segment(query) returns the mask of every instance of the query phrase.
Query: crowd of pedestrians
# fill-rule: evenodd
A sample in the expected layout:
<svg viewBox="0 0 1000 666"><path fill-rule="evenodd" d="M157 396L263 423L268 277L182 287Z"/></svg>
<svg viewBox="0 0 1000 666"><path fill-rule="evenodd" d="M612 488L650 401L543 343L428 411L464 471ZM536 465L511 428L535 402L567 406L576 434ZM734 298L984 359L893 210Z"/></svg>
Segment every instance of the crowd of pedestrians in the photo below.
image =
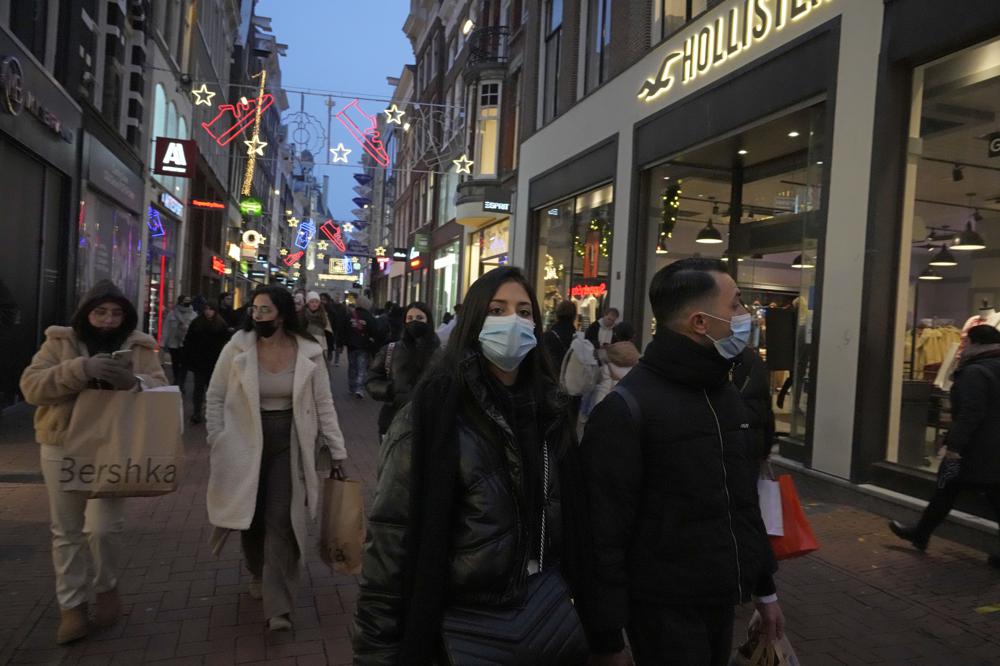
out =
<svg viewBox="0 0 1000 666"><path fill-rule="evenodd" d="M50 505L56 589L62 616L55 638L60 644L84 638L90 625L113 625L122 611L117 589L121 563L122 499L88 499L60 488L58 462L77 396L88 388L135 392L168 384L164 364L182 391L189 371L194 375L191 422L204 422L210 465L206 510L215 550L238 531L253 598L261 600L267 631L291 630L309 521L315 519L323 477L343 478L351 446L341 432L332 393L329 372L347 349L349 392L384 402L378 421L380 475L369 514L353 639L357 664L481 663L507 653L506 664L729 664L736 606L753 602L766 640L779 641L785 628L774 577L777 566L761 514L756 484L775 439L769 373L759 354L748 346L752 321L723 262L695 257L675 262L653 276L649 293L657 331L641 354L635 328L613 307L585 328L572 301L561 302L547 331L534 287L520 268L502 267L483 274L438 327L426 303L392 304L375 313L368 294L354 294L352 303L313 291L261 286L238 310L230 293L215 301L182 295L168 316L160 343L138 330L137 311L114 284L100 283L83 299L69 327L52 327L20 384L26 399L36 406L35 423ZM1000 409L1000 333L974 329L952 392L956 418L937 494L918 525L891 524L897 534L922 549L961 491L985 490L1000 512L997 447L989 445ZM96 593L92 620L85 604Z"/></svg>

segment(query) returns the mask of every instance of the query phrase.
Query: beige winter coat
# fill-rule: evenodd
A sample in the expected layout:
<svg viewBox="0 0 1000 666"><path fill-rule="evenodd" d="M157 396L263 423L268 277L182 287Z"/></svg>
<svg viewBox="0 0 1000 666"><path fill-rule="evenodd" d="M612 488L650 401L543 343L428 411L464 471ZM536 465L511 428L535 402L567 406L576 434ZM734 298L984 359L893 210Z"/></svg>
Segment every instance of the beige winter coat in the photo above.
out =
<svg viewBox="0 0 1000 666"><path fill-rule="evenodd" d="M72 327L52 326L45 331L46 339L21 377L20 387L27 403L38 406L34 416L37 443L61 447L68 427L77 395L88 387L88 378L85 373L84 364L89 355L85 344L79 341ZM133 370L148 388L166 386L168 382L160 364L157 344L153 338L139 331L133 331L121 348L133 350L132 359Z"/></svg>
<svg viewBox="0 0 1000 666"><path fill-rule="evenodd" d="M211 466L207 495L207 506L210 522L217 527L238 530L249 529L255 510L263 447L258 369L257 337L255 332L238 331L224 348L218 360L207 392L206 419ZM314 520L319 497L319 480L316 470L320 446L328 447L332 460L344 460L347 454L330 389L329 378L321 347L316 343L299 337L294 372L293 405L294 423L291 446L292 468L292 519L301 551L305 543L305 507Z"/></svg>

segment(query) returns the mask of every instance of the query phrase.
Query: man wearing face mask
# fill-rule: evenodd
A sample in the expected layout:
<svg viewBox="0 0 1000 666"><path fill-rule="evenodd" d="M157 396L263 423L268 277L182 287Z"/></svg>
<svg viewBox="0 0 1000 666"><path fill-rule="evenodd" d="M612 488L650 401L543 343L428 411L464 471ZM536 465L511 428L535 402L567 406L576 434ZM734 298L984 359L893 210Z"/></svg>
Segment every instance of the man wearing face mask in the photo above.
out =
<svg viewBox="0 0 1000 666"><path fill-rule="evenodd" d="M592 412L581 447L590 501L589 519L594 541L591 586L580 599L595 664L631 664L624 650L623 631L627 632L636 664L726 665L730 657L735 605L753 600L763 619L762 630L772 639L782 634L784 622L772 577L777 568L759 512L756 490L757 466L748 433L749 415L729 374L748 341L752 320L741 303L738 287L720 261L696 258L681 260L656 273L649 291L658 331L639 363Z"/></svg>

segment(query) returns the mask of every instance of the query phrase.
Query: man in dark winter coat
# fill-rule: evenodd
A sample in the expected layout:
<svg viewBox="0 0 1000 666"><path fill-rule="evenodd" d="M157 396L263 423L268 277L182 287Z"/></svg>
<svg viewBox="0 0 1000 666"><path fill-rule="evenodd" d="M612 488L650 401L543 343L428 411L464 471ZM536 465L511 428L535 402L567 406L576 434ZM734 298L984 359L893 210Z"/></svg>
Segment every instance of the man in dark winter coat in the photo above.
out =
<svg viewBox="0 0 1000 666"><path fill-rule="evenodd" d="M326 309L329 321L332 331L332 338L328 348L334 360L334 365L339 366L340 356L345 345L345 334L344 330L347 324L348 318L348 313L345 305L338 300L334 300L326 293L320 294L322 303Z"/></svg>
<svg viewBox="0 0 1000 666"><path fill-rule="evenodd" d="M752 456L761 462L769 458L774 443L775 431L775 419L772 405L769 372L766 364L756 350L749 347L742 352L738 365L734 368L732 381L739 391L749 412L749 434L751 441L750 451Z"/></svg>
<svg viewBox="0 0 1000 666"><path fill-rule="evenodd" d="M201 314L191 323L185 338L186 362L189 369L193 370L195 379L194 386L192 423L201 423L203 419L203 411L206 392L218 358L231 336L225 320L210 302L206 302Z"/></svg>
<svg viewBox="0 0 1000 666"><path fill-rule="evenodd" d="M543 341L548 354L557 373L561 370L564 357L570 348L573 337L576 332L575 323L577 312L576 305L570 300L566 300L559 303L555 310L556 320L545 334Z"/></svg>
<svg viewBox="0 0 1000 666"><path fill-rule="evenodd" d="M614 338L614 328L620 316L619 310L615 308L607 308L601 318L590 324L585 333L585 338L593 344L596 351L616 341Z"/></svg>
<svg viewBox="0 0 1000 666"><path fill-rule="evenodd" d="M933 532L947 516L959 495L966 490L982 490L1000 522L1000 331L990 326L982 325L970 329L968 335L970 345L963 353L959 368L955 374L951 394L953 424L947 436L945 454L938 473L938 488L916 526L908 527L896 521L890 521L890 529L899 537L909 541L920 550L925 550ZM1000 549L987 560L992 567L1000 568Z"/></svg>
<svg viewBox="0 0 1000 666"><path fill-rule="evenodd" d="M749 317L740 301L739 289L720 261L696 258L676 262L655 274L649 291L658 331L641 360L591 414L581 448L590 501L589 516L593 542L590 586L581 591L580 609L596 664L627 664L622 631L626 630L637 665L726 665L730 658L735 606L753 599L763 619L762 629L772 639L782 634L784 621L777 599L773 575L777 568L758 508L755 453L747 436L748 415L738 390L728 379L734 360L742 351L749 336Z"/></svg>
<svg viewBox="0 0 1000 666"><path fill-rule="evenodd" d="M371 302L366 296L358 296L353 310L350 314L345 328L346 344L349 356L349 378L350 390L359 400L364 398L363 390L366 382L368 370L372 355L377 351L378 347L375 337L376 329L375 321L370 311Z"/></svg>

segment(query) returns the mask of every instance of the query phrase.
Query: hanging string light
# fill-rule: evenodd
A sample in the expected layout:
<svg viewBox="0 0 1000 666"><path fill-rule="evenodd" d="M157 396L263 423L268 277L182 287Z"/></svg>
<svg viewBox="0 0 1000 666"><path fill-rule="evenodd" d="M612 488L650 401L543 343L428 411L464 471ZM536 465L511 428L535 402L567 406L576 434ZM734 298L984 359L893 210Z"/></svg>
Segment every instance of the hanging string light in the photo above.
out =
<svg viewBox="0 0 1000 666"><path fill-rule="evenodd" d="M255 108L255 117L252 136L251 140L246 142L248 149L248 161L241 192L245 196L249 196L251 192L254 173L256 165L256 157L259 155L263 156L263 147L267 145L266 142L261 142L259 136L262 108L267 72L263 70L252 78L260 77L257 101Z"/></svg>

